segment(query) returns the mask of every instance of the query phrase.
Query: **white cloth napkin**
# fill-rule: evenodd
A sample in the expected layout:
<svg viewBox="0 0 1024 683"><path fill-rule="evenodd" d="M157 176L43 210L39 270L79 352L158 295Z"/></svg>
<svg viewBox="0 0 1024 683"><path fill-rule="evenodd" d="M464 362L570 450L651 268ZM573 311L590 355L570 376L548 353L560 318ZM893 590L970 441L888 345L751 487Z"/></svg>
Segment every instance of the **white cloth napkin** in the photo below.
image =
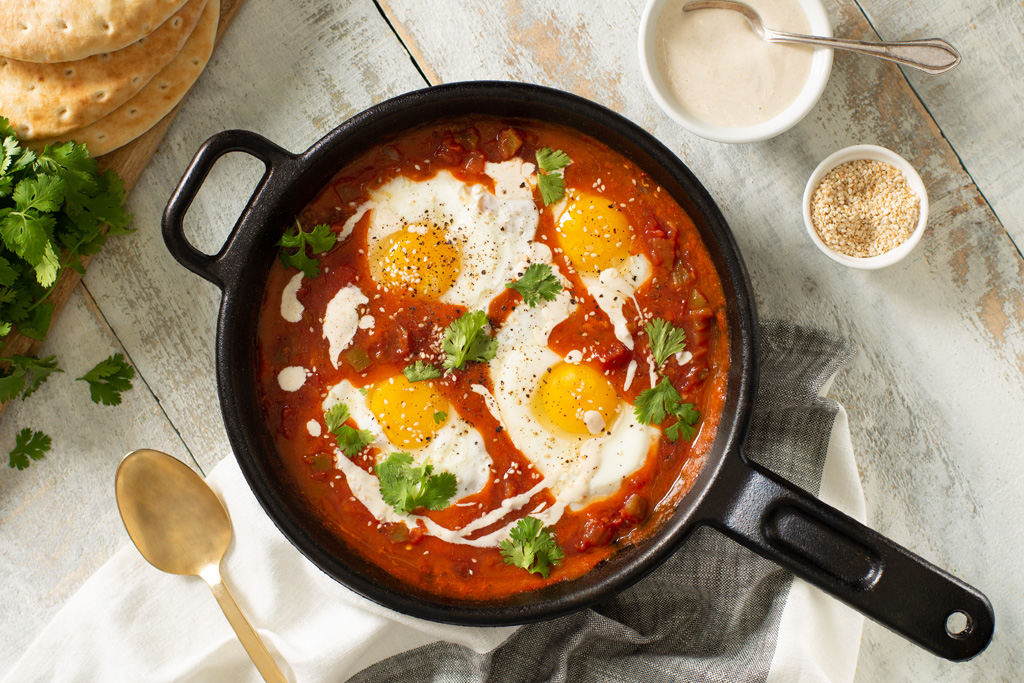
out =
<svg viewBox="0 0 1024 683"><path fill-rule="evenodd" d="M345 589L310 563L277 531L247 486L233 457L229 457L216 466L208 479L229 510L235 534L223 568L226 583L282 668L292 681L342 681L374 663L398 653L441 640L462 644L480 653L494 649L516 630L512 628L463 628L422 621L389 611ZM151 567L131 545L124 547L91 578L46 627L4 681L14 682L148 681L257 682L261 680L205 584L198 578L167 575ZM768 681L841 683L853 680L863 620L857 613L799 580L793 583L782 617ZM863 521L864 500L854 461L845 412L841 410L834 423L822 479L821 498Z"/></svg>

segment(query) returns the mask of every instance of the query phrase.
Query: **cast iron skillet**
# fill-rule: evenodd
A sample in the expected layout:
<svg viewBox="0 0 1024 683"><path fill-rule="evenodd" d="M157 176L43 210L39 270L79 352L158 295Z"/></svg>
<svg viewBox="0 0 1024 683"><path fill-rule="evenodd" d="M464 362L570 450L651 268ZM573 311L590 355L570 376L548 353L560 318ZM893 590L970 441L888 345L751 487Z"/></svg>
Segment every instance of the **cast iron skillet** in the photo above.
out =
<svg viewBox="0 0 1024 683"><path fill-rule="evenodd" d="M548 619L595 604L636 582L666 559L697 525L710 525L941 657L965 660L985 649L993 633L994 613L985 595L750 461L741 452L758 377L756 315L747 274L729 227L708 193L681 161L645 131L608 109L567 93L537 86L497 82L467 82L429 88L386 101L346 121L301 155L292 154L250 131L227 131L211 137L199 150L170 199L163 218L163 233L168 249L181 264L223 290L216 343L218 391L228 435L242 471L258 500L286 537L327 574L366 597L388 607L421 618L464 625L506 625ZM677 199L695 221L718 269L727 298L731 363L724 412L715 443L692 488L648 539L619 553L583 577L500 602L465 602L423 594L402 584L360 558L317 521L282 470L264 420L255 379L255 331L267 274L281 233L345 162L369 147L412 126L456 113L526 117L565 124L604 142L636 163ZM216 160L229 152L244 152L262 161L267 169L221 250L213 256L198 252L183 235L183 218ZM947 618L957 613L966 617L967 627L952 635L947 629Z"/></svg>

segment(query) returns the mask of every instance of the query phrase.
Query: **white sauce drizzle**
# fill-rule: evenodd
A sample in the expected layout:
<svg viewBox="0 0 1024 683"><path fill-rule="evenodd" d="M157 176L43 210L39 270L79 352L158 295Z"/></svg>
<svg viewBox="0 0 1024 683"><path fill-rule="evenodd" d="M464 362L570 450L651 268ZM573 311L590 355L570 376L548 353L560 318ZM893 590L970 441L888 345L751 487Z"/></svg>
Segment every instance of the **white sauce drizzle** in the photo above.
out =
<svg viewBox="0 0 1024 683"><path fill-rule="evenodd" d="M280 308L281 317L290 323L297 323L301 321L304 306L298 300L296 296L303 277L303 273L299 272L292 277L283 290Z"/></svg>
<svg viewBox="0 0 1024 683"><path fill-rule="evenodd" d="M307 376L307 370L300 366L290 366L281 370L278 375L278 384L283 391L292 392L298 391L303 385Z"/></svg>
<svg viewBox="0 0 1024 683"><path fill-rule="evenodd" d="M358 306L368 303L368 299L356 285L348 285L340 290L327 305L323 323L323 338L329 341L329 357L334 367L338 368L338 359L341 353L351 341L357 328L359 319Z"/></svg>

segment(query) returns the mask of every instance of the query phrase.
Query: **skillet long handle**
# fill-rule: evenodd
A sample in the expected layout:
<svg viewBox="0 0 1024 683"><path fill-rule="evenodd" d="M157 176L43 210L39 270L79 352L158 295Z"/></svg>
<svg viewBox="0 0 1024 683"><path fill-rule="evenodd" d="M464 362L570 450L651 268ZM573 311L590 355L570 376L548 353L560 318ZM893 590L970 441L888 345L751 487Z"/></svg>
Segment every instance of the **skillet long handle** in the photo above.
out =
<svg viewBox="0 0 1024 683"><path fill-rule="evenodd" d="M981 592L762 467L738 457L726 457L719 476L729 479L734 496L723 504L708 523L756 553L776 563L938 656L955 661L970 659L986 648L994 630L994 613L990 602Z"/></svg>

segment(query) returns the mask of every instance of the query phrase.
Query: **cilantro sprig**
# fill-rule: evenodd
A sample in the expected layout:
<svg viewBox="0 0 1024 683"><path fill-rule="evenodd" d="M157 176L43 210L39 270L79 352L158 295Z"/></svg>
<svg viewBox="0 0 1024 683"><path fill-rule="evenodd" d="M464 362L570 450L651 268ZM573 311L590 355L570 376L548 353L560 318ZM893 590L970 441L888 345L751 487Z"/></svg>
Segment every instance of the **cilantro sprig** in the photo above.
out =
<svg viewBox="0 0 1024 683"><path fill-rule="evenodd" d="M330 432L335 435L338 446L347 457L351 458L357 455L374 441L374 435L368 430L362 430L356 429L344 423L350 418L350 412L345 404L339 402L333 406L324 415L325 424Z"/></svg>
<svg viewBox="0 0 1024 683"><path fill-rule="evenodd" d="M570 164L571 160L567 154L560 150L554 150L546 147L536 151L537 166L542 173L538 173L538 187L545 205L555 204L565 196L565 185L563 173L557 172Z"/></svg>
<svg viewBox="0 0 1024 683"><path fill-rule="evenodd" d="M320 265L318 259L311 257L307 252L307 245L313 255L320 254L332 248L336 241L336 235L327 224L318 224L309 231L304 231L297 218L294 228L289 228L282 236L276 245L282 248L280 252L281 263L286 267L294 267L302 271L306 277L311 279L317 277L320 273Z"/></svg>
<svg viewBox="0 0 1024 683"><path fill-rule="evenodd" d="M50 375L56 372L64 372L59 367L55 356L40 358L13 355L9 357L0 358L0 362L5 362L9 364L9 370L0 377L0 403L6 402L18 397L25 400L40 387Z"/></svg>
<svg viewBox="0 0 1024 683"><path fill-rule="evenodd" d="M455 475L449 472L433 473L433 467L428 461L418 467L413 466L414 460L409 453L392 452L388 458L374 467L379 480L380 490L384 501L400 513L409 513L419 507L435 510L444 509L455 494L457 486Z"/></svg>
<svg viewBox="0 0 1024 683"><path fill-rule="evenodd" d="M21 470L27 469L33 461L37 461L43 458L50 449L52 444L51 437L39 431L35 431L26 427L19 432L15 440L15 447L9 452L9 467Z"/></svg>
<svg viewBox="0 0 1024 683"><path fill-rule="evenodd" d="M663 378L656 386L641 392L634 402L634 412L639 422L646 424L659 424L669 417L674 417L677 421L663 431L672 443L681 437L689 442L696 434L695 424L700 420L700 414L694 404L682 403L681 396L667 378Z"/></svg>
<svg viewBox="0 0 1024 683"><path fill-rule="evenodd" d="M525 303L531 308L539 304L541 300L552 301L562 289L562 286L549 264L533 263L528 266L517 281L505 284L506 288L514 289L522 295Z"/></svg>
<svg viewBox="0 0 1024 683"><path fill-rule="evenodd" d="M648 338L656 369L660 368L670 356L683 351L686 347L685 331L680 328L676 328L662 318L656 318L646 324L644 328Z"/></svg>
<svg viewBox="0 0 1024 683"><path fill-rule="evenodd" d="M49 329L54 305L46 300L64 271L70 268L83 275L85 271L84 258L101 251L107 236L128 234L132 216L124 210L125 192L123 183L111 169L101 174L85 146L71 142L46 146L39 154L21 146L13 128L5 118L0 117L0 337L8 335L16 326L20 334L42 341Z"/></svg>
<svg viewBox="0 0 1024 683"><path fill-rule="evenodd" d="M564 557L564 552L540 520L533 517L523 517L511 531L509 538L499 543L500 552L505 564L521 567L531 573L536 573L547 579L551 567L559 564Z"/></svg>
<svg viewBox="0 0 1024 683"><path fill-rule="evenodd" d="M442 343L442 349L446 355L442 365L444 369L461 369L466 362L483 362L494 358L497 348L497 340L485 332L483 328L489 323L487 314L480 310L467 312L447 326Z"/></svg>
<svg viewBox="0 0 1024 683"><path fill-rule="evenodd" d="M441 377L442 373L433 365L417 360L412 364L403 368L403 373L409 382L417 382Z"/></svg>
<svg viewBox="0 0 1024 683"><path fill-rule="evenodd" d="M122 399L121 393L132 388L132 380L135 376L135 369L125 361L123 354L117 353L100 362L83 376L76 379L89 383L91 398L94 403L115 406L120 404Z"/></svg>

